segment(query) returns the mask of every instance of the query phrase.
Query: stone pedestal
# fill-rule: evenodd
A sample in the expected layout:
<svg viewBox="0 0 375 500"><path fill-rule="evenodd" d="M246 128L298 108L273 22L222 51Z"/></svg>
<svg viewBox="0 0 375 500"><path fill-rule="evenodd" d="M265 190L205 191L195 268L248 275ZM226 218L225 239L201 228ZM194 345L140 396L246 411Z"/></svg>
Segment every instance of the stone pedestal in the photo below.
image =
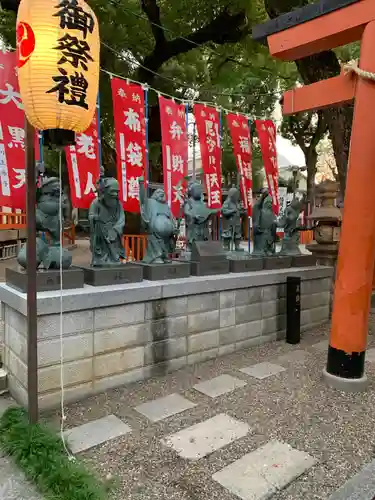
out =
<svg viewBox="0 0 375 500"><path fill-rule="evenodd" d="M60 290L60 270L37 270L36 285L37 292ZM66 269L62 271L62 289L71 289L82 288L84 285L84 274L83 270L77 267L71 267L73 268ZM27 293L27 271L21 268L18 269L6 268L6 284L24 293Z"/></svg>
<svg viewBox="0 0 375 500"><path fill-rule="evenodd" d="M191 274L194 276L205 276L223 274L229 273L230 269L230 265L228 260L226 251L223 248L221 242L217 241L207 241L203 242L194 242L192 247L191 256Z"/></svg>
<svg viewBox="0 0 375 500"><path fill-rule="evenodd" d="M272 257L265 257L264 260L264 269L267 270L272 270L279 269L290 268L292 264L292 257L288 256L280 256L276 255Z"/></svg>
<svg viewBox="0 0 375 500"><path fill-rule="evenodd" d="M226 274L230 272L230 264L227 259L219 260L214 260L204 259L200 261L193 261L190 263L191 271L191 276L206 276L222 274Z"/></svg>
<svg viewBox="0 0 375 500"><path fill-rule="evenodd" d="M316 260L317 260L315 255L295 255L297 256L292 256L292 267L303 267L316 266Z"/></svg>
<svg viewBox="0 0 375 500"><path fill-rule="evenodd" d="M188 277L190 274L190 264L187 262L173 261L169 263L157 264L152 264L140 263L143 269L143 278L150 281L161 280L184 278Z"/></svg>
<svg viewBox="0 0 375 500"><path fill-rule="evenodd" d="M264 262L262 258L251 257L239 259L233 258L229 255L228 259L230 267L230 272L234 273L251 272L263 270Z"/></svg>
<svg viewBox="0 0 375 500"><path fill-rule="evenodd" d="M84 280L86 284L93 286L98 286L117 285L127 283L141 282L143 279L143 267L136 264L127 263L116 266L104 267L100 267L80 266L84 273Z"/></svg>

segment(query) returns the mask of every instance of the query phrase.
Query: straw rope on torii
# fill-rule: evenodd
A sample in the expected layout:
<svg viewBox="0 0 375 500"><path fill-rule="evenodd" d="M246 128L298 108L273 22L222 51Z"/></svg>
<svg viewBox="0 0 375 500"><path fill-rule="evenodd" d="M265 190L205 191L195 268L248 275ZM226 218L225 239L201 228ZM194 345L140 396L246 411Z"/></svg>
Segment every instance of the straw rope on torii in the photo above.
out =
<svg viewBox="0 0 375 500"><path fill-rule="evenodd" d="M344 73L345 74L349 74L354 73L358 76L362 78L370 80L375 81L375 73L361 69L358 65L358 60L352 60L342 65L342 69Z"/></svg>

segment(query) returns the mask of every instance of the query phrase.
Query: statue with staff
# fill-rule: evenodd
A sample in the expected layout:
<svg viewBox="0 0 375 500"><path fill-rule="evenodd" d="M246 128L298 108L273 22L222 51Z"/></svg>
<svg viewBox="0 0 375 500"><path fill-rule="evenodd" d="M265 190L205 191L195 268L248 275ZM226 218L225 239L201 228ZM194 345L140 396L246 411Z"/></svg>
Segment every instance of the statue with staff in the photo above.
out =
<svg viewBox="0 0 375 500"><path fill-rule="evenodd" d="M238 187L233 187L229 189L227 198L224 203L222 208L223 224L223 229L222 236L224 249L230 252L245 252L240 246L242 235L242 218L246 212L242 207L240 201L240 193Z"/></svg>

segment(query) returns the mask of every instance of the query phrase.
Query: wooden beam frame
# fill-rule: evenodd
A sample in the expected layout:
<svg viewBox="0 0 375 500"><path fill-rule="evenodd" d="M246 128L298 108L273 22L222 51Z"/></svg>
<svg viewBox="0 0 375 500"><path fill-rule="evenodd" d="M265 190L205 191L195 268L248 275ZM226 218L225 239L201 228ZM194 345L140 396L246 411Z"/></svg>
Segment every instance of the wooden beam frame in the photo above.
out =
<svg viewBox="0 0 375 500"><path fill-rule="evenodd" d="M290 115L301 112L315 110L351 102L355 96L357 78L353 75L341 73L341 75L309 85L301 87L288 91L283 94L283 115Z"/></svg>
<svg viewBox="0 0 375 500"><path fill-rule="evenodd" d="M285 60L295 60L327 50L341 46L355 41L361 39L365 26L375 19L375 0L359 0L359 1L346 7L347 8L334 11L326 15L274 34L268 37L268 44L271 55L277 58Z"/></svg>
<svg viewBox="0 0 375 500"><path fill-rule="evenodd" d="M254 27L252 31L252 36L255 41L266 44L269 36L280 32L309 21L338 10L357 2L360 0L321 0L316 3L305 6L288 13L283 14L276 18ZM3 4L6 0L2 0Z"/></svg>

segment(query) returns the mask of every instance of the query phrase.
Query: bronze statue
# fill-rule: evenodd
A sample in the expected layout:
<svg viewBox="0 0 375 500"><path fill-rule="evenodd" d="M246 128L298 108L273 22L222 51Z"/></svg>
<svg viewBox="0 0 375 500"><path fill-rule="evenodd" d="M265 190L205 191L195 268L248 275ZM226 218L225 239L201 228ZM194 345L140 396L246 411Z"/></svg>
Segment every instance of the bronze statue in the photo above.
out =
<svg viewBox="0 0 375 500"><path fill-rule="evenodd" d="M91 267L101 267L119 265L126 257L122 239L125 223L125 217L123 208L119 198L119 185L117 180L113 178L101 178L98 182L98 197L93 200L90 207L88 216L90 225L90 247L92 254Z"/></svg>
<svg viewBox="0 0 375 500"><path fill-rule="evenodd" d="M147 251L143 261L148 264L155 263L165 263L170 262L169 254L173 253L175 250L176 239L178 234L178 226L176 220L173 216L169 206L167 202L164 190L160 188L155 191L149 199L144 185L144 178L138 178L139 186L139 195L141 210L141 218L147 229L148 235Z"/></svg>
<svg viewBox="0 0 375 500"><path fill-rule="evenodd" d="M227 198L224 203L222 208L223 224L223 231L222 236L224 249L228 251L244 251L240 248L240 244L242 237L242 229L241 218L245 213L240 204L240 193L238 189L233 187L229 190Z"/></svg>
<svg viewBox="0 0 375 500"><path fill-rule="evenodd" d="M211 216L219 212L221 209L209 209L203 199L203 191L201 183L197 181L191 181L188 186L187 194L187 198L185 201L184 211L187 237L187 250L191 252L192 245L194 241L207 241L209 238L209 220Z"/></svg>
<svg viewBox="0 0 375 500"><path fill-rule="evenodd" d="M62 193L59 179L54 177L43 179L41 186L37 189L36 224L36 230L48 234L49 238L49 243L38 236L36 240L37 252L37 269L42 264L45 269L60 269L60 258L61 258L62 268L66 269L70 267L72 262L72 257L70 252L66 249L60 247L60 217L62 225L69 209L68 198ZM27 242L20 250L17 258L18 262L23 268L27 269ZM62 256L60 257L60 252L62 252Z"/></svg>
<svg viewBox="0 0 375 500"><path fill-rule="evenodd" d="M272 199L269 195L267 190L263 192L259 200L254 204L253 211L253 235L254 247L252 255L255 256L272 256L275 254L276 238L276 217L273 212L272 207Z"/></svg>
<svg viewBox="0 0 375 500"><path fill-rule="evenodd" d="M278 226L284 228L284 237L282 241L282 246L280 251L280 255L297 255L301 254L299 246L300 236L299 238L298 222L299 216L302 208L302 204L298 199L294 198L290 204L286 209L282 217L279 218L278 222Z"/></svg>

